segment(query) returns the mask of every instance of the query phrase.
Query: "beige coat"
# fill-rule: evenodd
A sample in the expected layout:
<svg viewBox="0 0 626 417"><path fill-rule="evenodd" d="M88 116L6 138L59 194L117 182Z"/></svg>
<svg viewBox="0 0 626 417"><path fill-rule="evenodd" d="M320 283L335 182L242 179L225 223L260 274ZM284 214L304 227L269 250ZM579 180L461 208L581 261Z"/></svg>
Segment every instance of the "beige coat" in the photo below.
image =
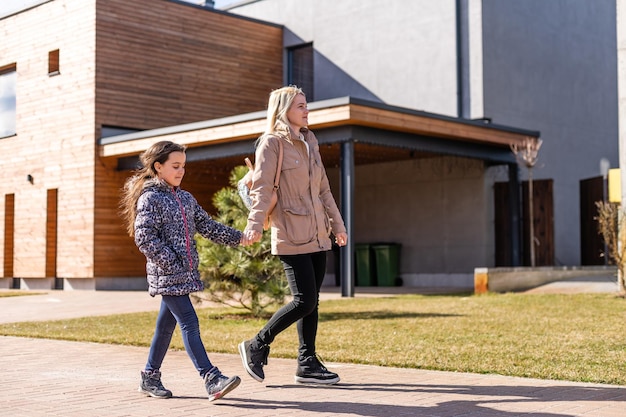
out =
<svg viewBox="0 0 626 417"><path fill-rule="evenodd" d="M283 255L304 254L330 250L331 244L330 233L346 233L346 228L331 191L321 158L317 139L313 133L306 128L302 132L310 150L310 158L307 154L306 145L299 139L293 140L279 134L267 135L260 138L255 154L255 167L250 195L253 202L248 218L248 225L254 230L262 233L265 214L269 206L278 159L279 140L283 141L283 158L277 204L270 217L271 223L271 250L273 255Z"/></svg>

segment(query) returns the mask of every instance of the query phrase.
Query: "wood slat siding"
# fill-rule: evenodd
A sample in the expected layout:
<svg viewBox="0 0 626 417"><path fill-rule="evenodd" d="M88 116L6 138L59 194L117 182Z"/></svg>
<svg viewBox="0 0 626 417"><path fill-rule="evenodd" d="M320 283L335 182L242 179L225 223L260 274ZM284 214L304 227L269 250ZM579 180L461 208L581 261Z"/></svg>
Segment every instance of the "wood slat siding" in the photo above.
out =
<svg viewBox="0 0 626 417"><path fill-rule="evenodd" d="M96 145L101 125L146 129L220 117L264 108L269 91L282 85L282 28L162 0L55 0L0 20L0 68L17 67L17 97L16 136L0 139L0 164L11 168L0 183L0 195L11 195L13 212L1 214L5 238L2 244L2 261L6 275L30 278L43 278L52 274L56 264L56 276L66 278L121 277L143 275L145 262L126 233L118 215L119 190L129 172L118 172L102 163ZM49 76L50 52L59 50L59 75ZM51 230L54 226L50 190L56 190L56 248ZM31 185L26 179L29 174L35 179Z"/></svg>
<svg viewBox="0 0 626 417"><path fill-rule="evenodd" d="M129 172L120 172L98 167L98 191L96 197L96 208L95 212L96 224L94 269L95 277L111 277L140 276L145 274L145 259L136 247L133 240L127 233L119 212L120 193Z"/></svg>
<svg viewBox="0 0 626 417"><path fill-rule="evenodd" d="M106 125L138 129L149 129L217 118L265 109L269 91L282 85L282 28L162 0L108 0L97 1L96 36L96 126ZM130 172L116 172L113 165L102 161L95 166L97 190L95 198L94 277L117 277L140 276L145 274L145 259L126 232L118 212L120 191ZM213 211L211 195L228 183L228 172L210 180L190 165L182 187L192 192L207 211ZM140 152L149 147L152 142L141 144Z"/></svg>
<svg viewBox="0 0 626 417"><path fill-rule="evenodd" d="M46 276L46 244L47 226L46 217L48 190L58 189L58 209L57 224L59 235L57 250L57 273L63 277L89 277L93 275L93 216L95 133L94 102L95 80L94 58L95 42L95 2L73 0L55 0L0 20L0 31L3 35L0 45L0 66L10 63L17 63L17 95L16 136L0 139L0 163L12 171L5 174L0 182L0 195L15 194L14 241L14 276L28 278L42 278ZM49 76L49 52L59 49L59 75ZM29 173L34 179L32 184L26 180Z"/></svg>
<svg viewBox="0 0 626 417"><path fill-rule="evenodd" d="M352 125L435 136L455 140L463 140L506 147L513 143L521 143L527 136L521 133L491 129L483 126L469 125L447 120L439 120L420 115L400 113L377 108L353 104L311 110L309 114L309 127L314 131L320 129L338 126ZM171 140L191 147L256 139L265 128L265 117L233 124L220 125L189 131L145 138L131 141L107 144L101 147L101 156L106 159L132 155L136 155L156 141L163 140Z"/></svg>
<svg viewBox="0 0 626 417"><path fill-rule="evenodd" d="M519 143L527 136L519 133L490 129L484 126L471 125L414 114L404 113L352 104L350 108L350 118L358 121L357 124L376 128L430 135L453 139L463 138L464 141L501 145L508 148L513 143Z"/></svg>
<svg viewBox="0 0 626 417"><path fill-rule="evenodd" d="M181 185L182 188L192 193L199 203L210 215L215 216L217 212L213 204L212 200L215 193L225 187L229 186L229 176L232 168L228 168L224 170L214 169L211 162L203 162L187 163L185 177ZM240 164L243 165L243 158L240 158Z"/></svg>
<svg viewBox="0 0 626 417"><path fill-rule="evenodd" d="M97 1L97 58L97 85L96 104L99 124L139 129L148 129L216 118L263 109L270 91L282 84L282 28L162 0L139 0L131 2L121 0Z"/></svg>

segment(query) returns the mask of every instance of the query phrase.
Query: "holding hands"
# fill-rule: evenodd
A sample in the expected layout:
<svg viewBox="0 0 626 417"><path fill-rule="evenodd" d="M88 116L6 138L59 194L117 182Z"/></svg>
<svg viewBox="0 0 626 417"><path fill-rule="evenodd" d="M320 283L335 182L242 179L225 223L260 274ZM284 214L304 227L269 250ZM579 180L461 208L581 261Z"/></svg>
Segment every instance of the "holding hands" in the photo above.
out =
<svg viewBox="0 0 626 417"><path fill-rule="evenodd" d="M262 236L262 233L251 229L247 229L242 232L241 245L246 246L253 244L261 240ZM346 233L338 233L335 238L335 241L338 246L346 246L348 237Z"/></svg>
<svg viewBox="0 0 626 417"><path fill-rule="evenodd" d="M242 232L241 245L246 246L253 244L261 240L262 237L262 233L252 230L247 229Z"/></svg>

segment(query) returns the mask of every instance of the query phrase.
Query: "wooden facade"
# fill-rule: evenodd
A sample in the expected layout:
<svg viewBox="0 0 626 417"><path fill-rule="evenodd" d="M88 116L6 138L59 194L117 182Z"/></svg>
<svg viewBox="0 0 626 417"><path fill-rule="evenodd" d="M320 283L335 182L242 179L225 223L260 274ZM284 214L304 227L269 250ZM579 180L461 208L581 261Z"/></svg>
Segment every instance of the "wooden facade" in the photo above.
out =
<svg viewBox="0 0 626 417"><path fill-rule="evenodd" d="M0 45L0 67L16 67L16 135L0 139L0 153L3 166L11 166L0 185L0 193L14 218L0 222L5 238L0 244L5 278L35 279L60 277L94 283L94 278L140 277L145 274L145 261L126 234L118 213L119 191L129 171L119 171L100 157L97 144L103 127L143 130L239 114L264 108L269 91L282 85L282 28L198 6L165 0L52 0L0 20L3 41ZM77 284L77 288L94 286Z"/></svg>
<svg viewBox="0 0 626 417"><path fill-rule="evenodd" d="M171 140L189 147L185 186L210 213L213 193L227 184L229 171L253 152L252 142L264 129L268 92L283 85L283 27L171 0L49 0L22 12L0 20L0 31L9 35L0 46L0 68L17 69L17 135L0 138L0 157L4 166L12 167L0 184L0 194L4 196L1 251L5 279L0 277L0 285L16 278L28 288L63 284L66 289L131 289L135 282L145 286L145 260L126 233L118 212L121 189L137 156L157 140ZM440 154L467 157L498 164L510 164L514 159L508 147L538 133L430 114L349 97L343 97L310 104L309 123L323 143L321 150L326 166L339 167L344 145L352 145L355 165L425 158ZM115 130L129 134L102 138Z"/></svg>

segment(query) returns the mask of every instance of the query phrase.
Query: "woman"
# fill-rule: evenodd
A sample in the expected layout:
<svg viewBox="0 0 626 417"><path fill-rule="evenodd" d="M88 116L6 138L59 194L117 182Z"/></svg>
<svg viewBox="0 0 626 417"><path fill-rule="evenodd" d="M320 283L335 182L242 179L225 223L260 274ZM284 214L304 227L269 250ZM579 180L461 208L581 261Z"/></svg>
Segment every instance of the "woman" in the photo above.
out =
<svg viewBox="0 0 626 417"><path fill-rule="evenodd" d="M342 247L348 242L345 226L332 194L320 155L318 142L314 134L308 130L308 112L306 98L301 89L295 86L287 86L274 91L269 96L266 131L258 141L255 155L256 163L252 177L253 183L250 192L252 203L244 235L251 243L261 239L265 217L269 207L277 166L280 140L283 146L283 154L277 204L270 216L272 254L279 256L284 268L293 300L276 312L262 329L252 339L239 343L239 350L244 367L250 376L261 383L264 379L263 365L266 365L271 343L279 333L296 323L299 337L298 363L295 381L305 383L336 384L340 379L338 375L326 369L317 357L316 344L319 293L326 271L326 252L331 250L330 233L334 234L337 244Z"/></svg>
<svg viewBox="0 0 626 417"><path fill-rule="evenodd" d="M180 187L185 171L185 147L172 142L164 141L154 144L140 156L143 167L126 181L121 205L128 232L147 259L147 276L150 296L161 295L162 301L145 369L141 373L139 392L157 398L170 398L173 392L163 387L160 368L169 347L174 329L179 324L186 351L203 380L210 402L224 396L239 385L240 377L228 377L222 374L219 369L210 362L201 339L198 318L189 296L191 292L201 291L203 287L198 270L198 255L194 238L196 232L217 243L232 246L248 243L241 232L215 221L206 213L189 192L183 191Z"/></svg>

